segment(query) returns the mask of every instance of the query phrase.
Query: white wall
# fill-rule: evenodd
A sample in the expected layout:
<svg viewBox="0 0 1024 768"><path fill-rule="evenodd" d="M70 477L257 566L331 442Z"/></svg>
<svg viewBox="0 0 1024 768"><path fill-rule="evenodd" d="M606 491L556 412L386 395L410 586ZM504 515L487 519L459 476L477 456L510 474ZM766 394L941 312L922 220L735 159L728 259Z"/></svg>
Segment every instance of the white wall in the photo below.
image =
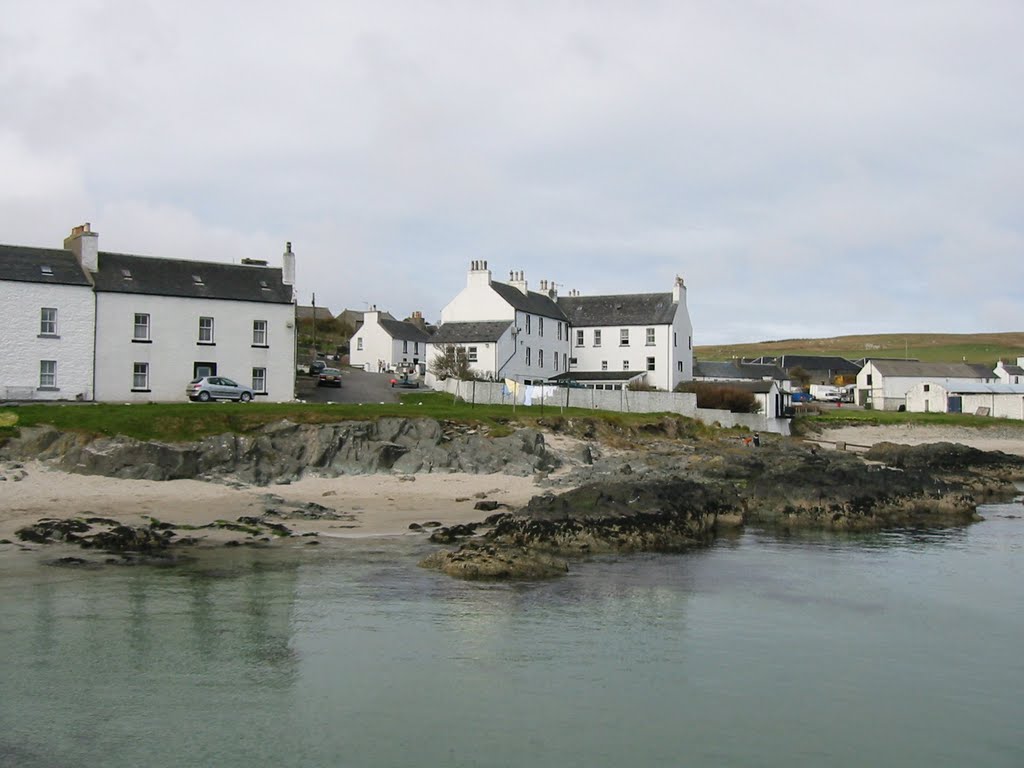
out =
<svg viewBox="0 0 1024 768"><path fill-rule="evenodd" d="M961 395L961 412L970 415L976 414L979 408L988 408L990 417L1024 420L1024 386L1020 393L977 393ZM925 412L944 413L948 412L948 399L951 394L957 395L955 386L949 389L937 383L930 382L916 384L907 394L906 405L909 412ZM929 391L924 391L927 386Z"/></svg>
<svg viewBox="0 0 1024 768"><path fill-rule="evenodd" d="M267 369L267 393L255 396L257 400L284 402L294 399L295 364L294 305L111 293L98 293L97 300L96 400L133 402L186 400L185 387L192 377L195 362L215 362L218 374L251 386L253 367ZM134 313L149 313L151 344L133 342ZM150 392L132 392L134 362L149 363ZM214 346L197 344L200 316L214 317ZM253 320L267 320L267 348L253 347Z"/></svg>
<svg viewBox="0 0 1024 768"><path fill-rule="evenodd" d="M468 274L466 287L441 310L441 322L468 322L513 319L514 311L512 307L498 296L490 287L491 272L485 267L475 269L471 268ZM475 265L485 265L487 262L474 262Z"/></svg>
<svg viewBox="0 0 1024 768"><path fill-rule="evenodd" d="M596 372L604 370L620 372L626 370L645 372L645 383L663 390L671 390L679 379L675 364L678 347L672 348L673 325L653 326L576 326L571 328L572 343L571 354L578 361L570 370L585 372ZM651 347L646 344L647 328L654 328L656 342ZM629 345L623 347L620 343L621 330L629 330ZM647 371L647 357L654 357L655 371ZM579 331L583 331L584 341L583 347L575 345ZM595 331L601 331L601 346L594 346ZM685 346L687 342L685 337L679 340ZM607 368L602 367L602 362L607 362ZM692 361L690 371L692 376Z"/></svg>
<svg viewBox="0 0 1024 768"><path fill-rule="evenodd" d="M513 326L517 331L515 353L500 371L500 377L521 381L545 380L564 372L571 352L570 342L567 337L572 333L566 333L567 323L551 318L530 315L527 324L527 313L516 310ZM531 361L527 365L527 349ZM543 318L543 336L540 330ZM561 328L561 338L559 338L559 324ZM544 360L541 366L541 352Z"/></svg>
<svg viewBox="0 0 1024 768"><path fill-rule="evenodd" d="M870 403L874 408L882 410L897 410L902 405L907 406L907 393L917 385L926 383L937 384L947 387L972 383L979 383L980 379L972 378L950 377L939 378L924 376L885 376L879 373L873 363L868 362L857 375L857 403L863 405ZM872 385L867 384L868 375L872 375Z"/></svg>
<svg viewBox="0 0 1024 768"><path fill-rule="evenodd" d="M92 399L93 381L94 296L91 287L58 285L0 280L0 349L4 358L0 367L0 398L57 400ZM40 338L42 307L57 308L57 338ZM52 391L40 390L40 363L43 359L56 361L56 389Z"/></svg>

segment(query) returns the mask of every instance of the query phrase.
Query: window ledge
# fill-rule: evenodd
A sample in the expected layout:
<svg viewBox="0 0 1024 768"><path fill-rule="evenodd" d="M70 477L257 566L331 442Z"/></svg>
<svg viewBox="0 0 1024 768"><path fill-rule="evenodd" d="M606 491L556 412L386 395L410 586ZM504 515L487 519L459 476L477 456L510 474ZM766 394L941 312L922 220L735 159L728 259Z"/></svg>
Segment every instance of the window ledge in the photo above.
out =
<svg viewBox="0 0 1024 768"><path fill-rule="evenodd" d="M264 349L269 349L269 345L265 344L253 344L252 343L251 348Z"/></svg>
<svg viewBox="0 0 1024 768"><path fill-rule="evenodd" d="M196 346L216 346L216 342L208 342L198 341Z"/></svg>
<svg viewBox="0 0 1024 768"><path fill-rule="evenodd" d="M48 392L55 392L60 391L60 387L50 386L39 386L35 391Z"/></svg>
<svg viewBox="0 0 1024 768"><path fill-rule="evenodd" d="M150 393L152 389L145 388L147 389L133 388L130 391L134 393Z"/></svg>
<svg viewBox="0 0 1024 768"><path fill-rule="evenodd" d="M139 339L133 338L131 343L149 344L153 343L151 339Z"/></svg>
<svg viewBox="0 0 1024 768"><path fill-rule="evenodd" d="M59 334L51 334L41 333L37 335L37 338L50 339L59 339L61 338Z"/></svg>

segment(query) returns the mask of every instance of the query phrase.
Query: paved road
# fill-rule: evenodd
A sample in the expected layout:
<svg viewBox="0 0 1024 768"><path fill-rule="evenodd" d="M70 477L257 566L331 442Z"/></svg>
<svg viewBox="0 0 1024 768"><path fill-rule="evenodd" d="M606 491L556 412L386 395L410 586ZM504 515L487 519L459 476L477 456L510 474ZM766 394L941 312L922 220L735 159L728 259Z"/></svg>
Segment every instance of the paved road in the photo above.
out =
<svg viewBox="0 0 1024 768"><path fill-rule="evenodd" d="M343 368L343 384L341 388L327 387L316 387L316 377L298 375L296 385L296 391L299 398L311 402L366 403L397 402L400 394L411 390L390 387L393 374L370 373L357 369Z"/></svg>

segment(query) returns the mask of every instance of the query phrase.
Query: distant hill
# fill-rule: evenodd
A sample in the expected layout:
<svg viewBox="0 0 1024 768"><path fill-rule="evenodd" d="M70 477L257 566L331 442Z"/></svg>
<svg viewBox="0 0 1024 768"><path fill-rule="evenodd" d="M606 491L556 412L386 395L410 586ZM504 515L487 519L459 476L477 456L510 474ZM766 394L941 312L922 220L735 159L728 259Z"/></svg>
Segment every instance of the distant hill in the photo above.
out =
<svg viewBox="0 0 1024 768"><path fill-rule="evenodd" d="M793 354L816 355L836 355L852 360L867 356L884 357L915 358L925 362L960 362L983 363L994 367L997 360L1012 361L1024 356L1024 332L957 334L887 334L842 336L822 339L791 339L727 345L695 346L694 353L697 360L724 361L734 357L751 358L769 355Z"/></svg>

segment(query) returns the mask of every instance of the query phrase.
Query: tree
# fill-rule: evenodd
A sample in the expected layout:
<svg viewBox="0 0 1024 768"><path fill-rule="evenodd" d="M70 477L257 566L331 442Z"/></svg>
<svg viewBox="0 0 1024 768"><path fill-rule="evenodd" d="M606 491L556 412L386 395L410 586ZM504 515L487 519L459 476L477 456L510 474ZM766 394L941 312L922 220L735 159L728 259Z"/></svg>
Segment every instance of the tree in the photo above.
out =
<svg viewBox="0 0 1024 768"><path fill-rule="evenodd" d="M800 366L795 366L789 370L790 378L802 387L805 388L810 384L811 378L810 373Z"/></svg>
<svg viewBox="0 0 1024 768"><path fill-rule="evenodd" d="M465 347L448 344L435 356L431 364L431 370L436 377L442 380L449 378L455 378L461 380L471 380L474 376L470 367Z"/></svg>
<svg viewBox="0 0 1024 768"><path fill-rule="evenodd" d="M696 403L699 408L708 408L726 410L735 413L758 413L761 409L761 405L753 393L740 388L731 386L727 383L711 382L691 382L679 383L673 391L680 392L691 392L696 394Z"/></svg>

